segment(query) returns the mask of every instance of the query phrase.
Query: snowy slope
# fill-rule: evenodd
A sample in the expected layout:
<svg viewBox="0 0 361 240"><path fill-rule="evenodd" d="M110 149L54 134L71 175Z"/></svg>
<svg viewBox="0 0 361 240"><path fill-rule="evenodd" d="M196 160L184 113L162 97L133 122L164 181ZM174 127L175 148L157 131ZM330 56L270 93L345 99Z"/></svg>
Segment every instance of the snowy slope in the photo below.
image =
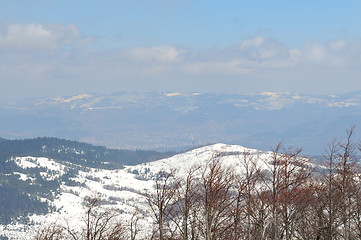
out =
<svg viewBox="0 0 361 240"><path fill-rule="evenodd" d="M141 174L145 174L147 178L151 178L151 175L160 171L161 170L169 171L173 169L177 170L176 173L179 177L185 176L190 168L194 166L203 166L216 155L219 154L221 155L221 159L223 164L234 167L236 169L241 170L240 161L244 153L247 152L251 154L256 154L261 159L265 159L269 156L270 152L263 152L258 150L246 148L242 146L236 145L229 145L220 143L212 145L195 149L182 154L179 154L169 158L147 163L142 164L130 167L127 167L132 171L137 170ZM258 161L259 166L264 165L264 161Z"/></svg>
<svg viewBox="0 0 361 240"><path fill-rule="evenodd" d="M196 149L164 159L144 164L133 166L127 166L123 169L111 170L99 169L82 167L78 165L68 163L66 164L57 162L51 159L44 158L24 157L10 159L20 167L25 169L30 168L42 168L47 170L41 173L42 178L51 180L58 179L69 171L76 169L77 173L71 180L78 184L68 184L61 181L59 194L54 193L54 200L48 199L41 199L48 202L57 210L45 215L32 215L30 218L33 225L24 225L15 223L11 225L3 226L0 225L0 234L10 237L10 239L31 239L39 225L56 221L59 223L68 223L73 226L81 226L83 216L85 211L84 202L90 197L97 197L101 199L102 203L105 208L114 208L120 210L124 219L129 218L136 206L141 208L147 212L147 206L145 198L141 193L149 192L154 190L154 176L160 171L169 171L176 168L176 174L180 177L185 176L190 168L195 165L204 167L211 158L217 154L222 154L221 160L223 164L231 166L238 171L242 172L241 160L244 153L257 154L258 158L257 165L263 168L267 168L267 162L270 158L270 152L264 152L235 145L215 144ZM20 179L24 181L28 180L32 181L32 177L21 172ZM145 229L150 227L150 219L144 219L143 227Z"/></svg>

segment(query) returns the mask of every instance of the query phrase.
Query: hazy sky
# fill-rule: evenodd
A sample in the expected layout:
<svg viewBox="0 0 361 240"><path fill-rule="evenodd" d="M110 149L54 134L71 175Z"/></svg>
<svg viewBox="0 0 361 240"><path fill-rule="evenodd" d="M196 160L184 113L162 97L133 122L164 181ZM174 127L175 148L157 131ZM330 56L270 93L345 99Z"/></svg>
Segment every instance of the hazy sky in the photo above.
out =
<svg viewBox="0 0 361 240"><path fill-rule="evenodd" d="M217 1L207 0L131 0L127 1L117 0L0 0L0 101L20 97L66 95L94 92L107 93L122 91L238 92L261 91L287 91L318 94L330 94L361 90L361 0L332 1L248 0Z"/></svg>

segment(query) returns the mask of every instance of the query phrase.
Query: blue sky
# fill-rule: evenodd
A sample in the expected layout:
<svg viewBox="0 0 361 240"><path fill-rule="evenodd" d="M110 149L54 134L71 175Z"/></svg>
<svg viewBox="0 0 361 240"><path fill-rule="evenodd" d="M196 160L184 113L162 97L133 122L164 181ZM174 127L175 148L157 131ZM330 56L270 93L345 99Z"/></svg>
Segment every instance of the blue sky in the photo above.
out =
<svg viewBox="0 0 361 240"><path fill-rule="evenodd" d="M361 90L361 1L258 1L150 0L136 1L106 0L102 1L86 0L14 0L10 1L0 0L0 80L1 84L0 99L4 100L19 97L69 95L87 92L142 91L223 92L270 91L286 91L316 94L330 94Z"/></svg>

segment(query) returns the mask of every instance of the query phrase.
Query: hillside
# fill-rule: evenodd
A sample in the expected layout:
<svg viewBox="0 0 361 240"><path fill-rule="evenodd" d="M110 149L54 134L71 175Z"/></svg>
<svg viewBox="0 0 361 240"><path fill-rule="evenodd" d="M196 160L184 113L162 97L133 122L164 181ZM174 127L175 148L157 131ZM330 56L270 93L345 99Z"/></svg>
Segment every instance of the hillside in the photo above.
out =
<svg viewBox="0 0 361 240"><path fill-rule="evenodd" d="M29 222L28 215L33 213L44 214L53 209L50 203L60 193L60 189L63 183L70 185L77 183L72 179L77 176L79 170L88 168L111 169L121 169L125 165L134 165L163 158L172 155L172 153L164 153L152 151L136 151L128 150L110 149L100 146L95 146L88 144L75 141L53 138L34 138L36 139L16 140L9 140L1 139L0 145L0 223L7 224L16 219L22 222ZM28 165L20 165L17 159L20 159ZM44 201L41 199L48 199L49 201Z"/></svg>
<svg viewBox="0 0 361 240"><path fill-rule="evenodd" d="M359 230L353 227L358 218L361 192L359 165L356 160L356 145L347 140L330 147L330 155L325 155L325 161L316 163L310 159L302 157L297 149L287 148L278 145L271 151L262 151L237 145L217 144L202 147L166 158L121 168L93 167L67 161L60 161L45 157L22 156L18 157L14 156L6 161L6 166L12 166L12 172L1 172L1 186L15 186L27 199L28 204L20 206L24 211L15 217L3 218L0 227L0 236L12 239L31 239L38 234L56 230L65 234L59 239L68 239L66 235L72 233L83 239L87 227L96 228L95 222L106 223L105 235L115 230L121 239L148 239L153 235L157 240L161 231L168 238L177 239L184 235L184 226L190 229L187 235L195 234L200 239L205 239L212 233L215 238L238 239L247 236L247 232L253 236L265 235L269 239L312 239L314 235L326 240L330 233L335 237L344 235L347 226L352 226L347 233L355 237ZM327 231L329 211L334 215L331 221L333 232Z"/></svg>
<svg viewBox="0 0 361 240"><path fill-rule="evenodd" d="M13 157L6 161L6 166L12 166L12 173L1 173L3 191L7 191L5 181L10 188L17 189L18 195L10 192L2 196L1 202L5 203L1 212L4 235L31 239L29 233L35 234L36 224L48 223L55 219L71 219L71 223L75 225L82 221L82 215L85 210L84 202L90 197L100 197L104 207L114 208L123 213L125 217L130 215L136 206L146 209L146 200L140 193L146 191L152 191L155 177L160 171L168 171L172 168L178 169L177 176L184 176L189 168L196 164L204 165L214 154L222 152L229 164L234 165L238 156L249 149L243 147L221 144L217 144L200 148L165 159L147 163L143 163L133 166L126 166L121 169L110 169L105 165L89 166L86 161L73 163L72 161L59 161L45 157L33 157L27 156ZM5 207L14 211L19 208L23 210L19 216L4 211ZM20 195L25 197L25 204L16 200ZM9 224L16 220L20 225ZM9 203L18 202L16 207ZM40 204L33 206L29 203ZM149 225L149 218L145 224ZM22 207L27 204L27 208Z"/></svg>
<svg viewBox="0 0 361 240"><path fill-rule="evenodd" d="M32 211L24 212L24 216L17 219L18 224L3 225L3 230L5 236L25 239L34 234L37 224L46 224L58 218L58 222L65 221L74 226L79 226L86 208L84 204L89 197L99 197L104 208L115 209L121 213L123 218L128 219L137 207L148 213L146 198L143 193L152 193L154 189L154 184L160 173L170 172L175 168L177 177L181 178L185 177L190 169L195 166L199 166L203 169L215 155L220 154L222 163L235 169L241 173L244 172L241 160L247 152L258 159L257 165L265 170L271 159L271 153L246 148L241 146L221 144L217 144L199 148L161 160L130 166L126 166L122 169L114 169L96 168L66 161L56 161L50 158L38 157L14 157L7 161L16 171L6 177L11 184L31 184L27 186L41 186L42 191L30 193L37 199L41 199L41 203L48 206L49 213L44 206L39 212ZM143 235L152 227L152 218L148 217L142 220ZM1 176L4 178L6 174Z"/></svg>

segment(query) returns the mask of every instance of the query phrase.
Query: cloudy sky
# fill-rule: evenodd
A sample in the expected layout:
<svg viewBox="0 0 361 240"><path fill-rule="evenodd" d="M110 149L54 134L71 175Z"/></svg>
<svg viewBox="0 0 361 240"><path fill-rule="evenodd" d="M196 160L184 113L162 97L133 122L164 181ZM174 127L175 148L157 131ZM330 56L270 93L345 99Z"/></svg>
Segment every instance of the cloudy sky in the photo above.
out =
<svg viewBox="0 0 361 240"><path fill-rule="evenodd" d="M213 0L48 0L0 0L0 100L7 100L21 97L67 95L96 92L107 93L122 91L228 92L286 91L316 94L333 94L361 90L361 0L338 1L328 0L306 1L257 0L251 1L235 0L219 1Z"/></svg>

